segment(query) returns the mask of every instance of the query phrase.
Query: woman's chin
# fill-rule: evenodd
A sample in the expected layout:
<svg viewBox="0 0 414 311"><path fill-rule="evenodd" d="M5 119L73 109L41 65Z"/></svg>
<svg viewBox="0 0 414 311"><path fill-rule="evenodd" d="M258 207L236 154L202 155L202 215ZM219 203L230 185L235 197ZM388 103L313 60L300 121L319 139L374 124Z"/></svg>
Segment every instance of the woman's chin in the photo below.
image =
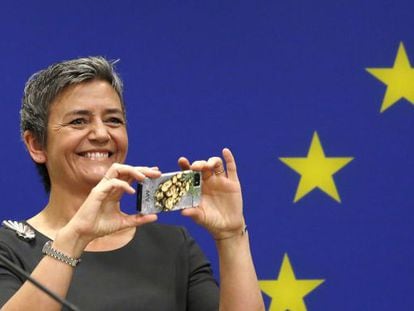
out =
<svg viewBox="0 0 414 311"><path fill-rule="evenodd" d="M89 185L94 186L96 185L103 179L106 172L107 171L94 171L88 173L83 176L83 180L85 180L85 183Z"/></svg>
<svg viewBox="0 0 414 311"><path fill-rule="evenodd" d="M91 174L85 178L88 182L89 183L98 184L104 177L104 173L102 174Z"/></svg>

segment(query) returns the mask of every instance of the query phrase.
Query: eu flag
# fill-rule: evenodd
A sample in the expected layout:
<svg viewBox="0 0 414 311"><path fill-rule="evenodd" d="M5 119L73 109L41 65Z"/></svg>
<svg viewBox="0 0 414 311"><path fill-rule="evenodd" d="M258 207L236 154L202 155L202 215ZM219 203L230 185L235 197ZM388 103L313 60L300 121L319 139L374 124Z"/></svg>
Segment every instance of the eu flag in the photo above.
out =
<svg viewBox="0 0 414 311"><path fill-rule="evenodd" d="M124 80L130 145L127 162L134 165L157 165L164 171L177 170L176 160L181 154L195 160L219 154L222 147L230 147L235 154L243 188L245 214L258 277L268 310L295 311L413 310L414 242L414 2L405 0L352 1L132 1L124 0L100 2L73 0L63 8L55 0L24 4L6 1L0 10L1 44L2 143L0 184L2 191L1 219L26 219L43 209L46 199L32 163L19 138L18 111L24 83L30 74L55 61L90 55L103 55L111 59L120 59L117 66ZM175 213L161 215L160 221L187 226L210 258L217 273L218 265L213 243L207 233ZM128 197L123 204L127 212L134 212L135 197Z"/></svg>

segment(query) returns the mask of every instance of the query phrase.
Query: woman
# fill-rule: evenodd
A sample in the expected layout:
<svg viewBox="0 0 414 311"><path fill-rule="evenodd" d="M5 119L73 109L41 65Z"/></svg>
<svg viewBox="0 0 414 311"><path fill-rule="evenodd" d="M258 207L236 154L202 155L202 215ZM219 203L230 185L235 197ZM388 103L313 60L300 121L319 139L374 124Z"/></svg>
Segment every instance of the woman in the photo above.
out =
<svg viewBox="0 0 414 311"><path fill-rule="evenodd" d="M234 159L229 149L222 150L227 173L221 158L213 157L205 161L196 161L191 164L186 158L179 158L180 168L203 171L203 191L200 207L182 210L182 214L190 217L208 230L216 242L220 265L220 290L214 281L209 264L194 241L183 228L155 224L157 215L127 215L120 210L120 199L124 193L134 194L135 190L129 185L134 181L159 177L161 173L156 167L140 167L123 164L127 154L128 142L121 82L111 63L100 57L89 57L55 64L31 77L26 85L21 112L21 129L24 142L43 179L49 198L48 205L40 212L25 223L34 230L35 238L29 241L18 239L11 228L0 229L0 253L29 271L39 282L84 310L264 310L263 304L251 256L242 210L242 198ZM0 265L0 305L3 310L59 310L61 306L29 283Z"/></svg>

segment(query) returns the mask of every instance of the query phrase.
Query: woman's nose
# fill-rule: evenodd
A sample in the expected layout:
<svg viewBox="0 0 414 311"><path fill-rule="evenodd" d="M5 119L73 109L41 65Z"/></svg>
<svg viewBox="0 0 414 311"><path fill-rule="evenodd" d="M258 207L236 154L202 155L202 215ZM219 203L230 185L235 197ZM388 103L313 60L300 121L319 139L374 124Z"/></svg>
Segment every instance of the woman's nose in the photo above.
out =
<svg viewBox="0 0 414 311"><path fill-rule="evenodd" d="M108 129L102 121L99 121L92 124L91 129L89 135L89 139L100 142L107 142L109 139L110 141L110 135Z"/></svg>

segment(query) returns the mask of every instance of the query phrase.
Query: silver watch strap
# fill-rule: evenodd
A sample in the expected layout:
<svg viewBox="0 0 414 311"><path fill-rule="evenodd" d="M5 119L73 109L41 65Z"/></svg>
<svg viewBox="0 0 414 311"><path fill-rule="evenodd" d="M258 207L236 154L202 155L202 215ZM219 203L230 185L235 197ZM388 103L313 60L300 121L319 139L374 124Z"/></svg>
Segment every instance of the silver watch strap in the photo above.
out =
<svg viewBox="0 0 414 311"><path fill-rule="evenodd" d="M44 244L42 251L43 254L46 255L63 262L73 267L74 267L81 262L81 258L76 259L66 255L58 250L54 249L52 246L52 241L49 241Z"/></svg>

